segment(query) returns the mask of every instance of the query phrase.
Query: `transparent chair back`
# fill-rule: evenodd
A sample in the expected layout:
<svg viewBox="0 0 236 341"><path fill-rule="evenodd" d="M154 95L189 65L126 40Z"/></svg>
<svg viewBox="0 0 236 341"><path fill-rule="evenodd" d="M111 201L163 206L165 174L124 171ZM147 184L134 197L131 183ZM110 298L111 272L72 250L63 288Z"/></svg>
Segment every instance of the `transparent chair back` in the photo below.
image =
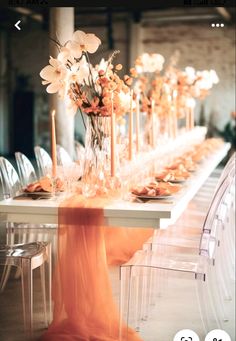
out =
<svg viewBox="0 0 236 341"><path fill-rule="evenodd" d="M51 169L52 167L52 160L50 156L46 150L39 146L36 146L34 149L36 159L39 173L40 178L41 177L47 175L50 168Z"/></svg>
<svg viewBox="0 0 236 341"><path fill-rule="evenodd" d="M229 184L229 182L228 181L224 181L222 185L219 189L216 196L215 197L204 223L202 236L201 237L200 246L200 250L199 250L201 255L206 256L212 259L214 256L215 252L216 242L219 238L219 233L218 226L219 228L218 217L218 213L224 214L223 213L222 206L222 204L224 208L224 204L223 202L226 195Z"/></svg>
<svg viewBox="0 0 236 341"><path fill-rule="evenodd" d="M231 161L233 160L232 157L231 158L226 165L214 194L207 214L204 222L203 229L205 231L211 231L212 221L213 223L216 208L219 204L219 199L227 186L230 186L230 182L232 182L235 174L235 163Z"/></svg>
<svg viewBox="0 0 236 341"><path fill-rule="evenodd" d="M65 166L71 164L73 161L69 154L62 146L58 145L57 146L57 161L59 165Z"/></svg>
<svg viewBox="0 0 236 341"><path fill-rule="evenodd" d="M15 155L17 165L20 179L22 186L25 187L30 183L37 181L37 178L35 170L32 164L28 158L22 153L18 152L16 152Z"/></svg>
<svg viewBox="0 0 236 341"><path fill-rule="evenodd" d="M2 180L3 198L5 199L16 196L22 189L21 183L18 175L15 169L11 163L6 159L4 157L0 157L0 169L2 176Z"/></svg>
<svg viewBox="0 0 236 341"><path fill-rule="evenodd" d="M236 154L235 151L228 161L224 168L218 181L218 186L216 188L216 192L217 190L217 189L222 183L228 175L232 168L233 167L235 166L236 158Z"/></svg>
<svg viewBox="0 0 236 341"><path fill-rule="evenodd" d="M223 170L221 177L222 178L224 178L233 166L235 166L236 158L236 153L234 152L228 161L226 165Z"/></svg>

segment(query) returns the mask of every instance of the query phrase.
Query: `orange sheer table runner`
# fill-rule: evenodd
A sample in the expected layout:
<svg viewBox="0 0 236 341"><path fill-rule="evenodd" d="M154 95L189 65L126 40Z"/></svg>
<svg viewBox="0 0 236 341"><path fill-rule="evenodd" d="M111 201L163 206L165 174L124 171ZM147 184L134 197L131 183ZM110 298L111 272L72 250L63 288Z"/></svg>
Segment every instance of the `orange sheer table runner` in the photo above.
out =
<svg viewBox="0 0 236 341"><path fill-rule="evenodd" d="M59 211L58 242L58 260L53 279L53 289L54 311L53 321L48 330L43 336L43 340L57 341L64 340L95 341L119 341L119 312L113 298L108 270L108 264L120 264L126 262L133 254L137 250L141 248L143 243L152 235L154 229L126 228L105 228L103 207L111 201L107 198L96 198L86 199L78 194L62 202ZM124 340L129 341L141 341L140 337L131 328Z"/></svg>

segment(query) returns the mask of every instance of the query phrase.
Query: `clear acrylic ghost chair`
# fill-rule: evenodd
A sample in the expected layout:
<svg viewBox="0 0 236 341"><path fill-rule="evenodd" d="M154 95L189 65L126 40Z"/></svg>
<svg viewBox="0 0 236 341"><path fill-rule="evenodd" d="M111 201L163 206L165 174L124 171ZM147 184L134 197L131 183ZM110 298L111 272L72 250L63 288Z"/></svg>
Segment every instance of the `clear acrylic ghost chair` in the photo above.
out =
<svg viewBox="0 0 236 341"><path fill-rule="evenodd" d="M234 152L231 156L224 168L219 172L217 173L217 177L209 177L207 181L208 186L211 186L216 188L217 189L219 185L223 180L224 182L225 177L227 177L230 170L235 164L236 160L236 153ZM217 171L216 169L215 171Z"/></svg>
<svg viewBox="0 0 236 341"><path fill-rule="evenodd" d="M6 158L0 157L0 169L2 185L2 195L3 199L8 199L16 196L20 194L22 190L22 186L18 175L14 167ZM25 242L26 240L25 236L20 233L22 237L15 233L15 229L21 225L17 225L12 222L6 222L6 243L9 245L13 245L16 241L16 237L19 238L16 242ZM11 268L10 266L5 266L4 270L1 277L1 286L0 290L3 291L5 287L8 280L10 274ZM16 278L18 277L19 273L20 272L16 273Z"/></svg>
<svg viewBox="0 0 236 341"><path fill-rule="evenodd" d="M5 158L4 157L0 157L0 170L2 174L2 180L3 198L5 199L13 197L22 191L22 186L18 175L12 164Z"/></svg>
<svg viewBox="0 0 236 341"><path fill-rule="evenodd" d="M224 185L224 180L212 194L212 197L208 199L207 204L208 210L202 209L199 213L195 212L188 208L191 204L187 207L185 211L179 219L172 225L163 230L158 229L154 231L154 236L149 239L148 243L145 243L145 248L147 248L149 244L156 243L163 244L178 245L193 248L193 247L197 248L199 243L199 238L202 232L202 226L205 226L204 222L209 211L209 208L214 200L215 195L216 197L218 190L219 192L220 187Z"/></svg>
<svg viewBox="0 0 236 341"><path fill-rule="evenodd" d="M141 319L147 311L145 305L149 302L150 292L147 293L147 287L146 282L150 282L149 291L155 290L157 276L153 273L161 270L176 271L194 275L194 279L201 279L201 281L196 281L198 288L198 292L199 306L204 327L207 331L215 327L225 329L224 321L228 320L225 316L225 306L228 304L223 295L224 291L224 284L229 278L219 281L219 274L225 264L222 264L219 260L222 256L221 251L224 247L225 242L221 235L223 229L218 225L220 212L225 204L225 199L228 195L228 191L232 184L224 180L224 187L222 185L215 198L205 222L199 250L200 255L188 253L185 248L169 246L162 249L157 248L151 251L138 251L130 261L121 266L121 288L120 307L121 321L124 317L128 325L130 321L130 317L132 317L133 326L138 328ZM232 205L229 205L229 210L232 214ZM134 304L133 315L130 308ZM127 340L123 335L120 340ZM142 293L143 288L146 291L144 296ZM120 332L123 334L121 322ZM223 220L227 221L226 217L223 216ZM221 243L218 242L221 237ZM232 299L230 302L232 307Z"/></svg>
<svg viewBox="0 0 236 341"><path fill-rule="evenodd" d="M226 176L222 177L222 181L218 185L212 198L211 204L209 204L209 209L205 219L204 216L200 216L201 219L195 217L195 221L189 220L187 215L187 219L180 218L178 222L164 230L156 230L153 236L144 244L143 249L146 250L151 250L154 244L155 249L158 244L160 249L164 245L169 245L185 247L193 249L197 249L199 244L200 230L200 226L203 226L203 231L211 228L211 224L205 224L205 222L208 218L209 212L211 212L211 206L213 206L218 193L225 184L229 181L228 177L232 176L235 171L235 165L229 160L230 166L226 165L227 172L228 172ZM233 240L232 238L228 238L228 242L227 249L226 253L223 258L231 258L227 264L232 264L235 256L235 250ZM226 284L225 287L225 297L231 298L231 293ZM233 202L232 198L234 186L232 184L230 188L229 199L231 199L230 206ZM229 213L229 217L231 217L231 226L235 224L232 223L234 215L231 209L231 216ZM222 205L223 208L229 209L228 205ZM225 273L228 269L224 267L223 269ZM222 213L221 221L224 220ZM206 232L210 233L210 229ZM233 267L231 267L231 275L232 271ZM227 237L230 234L226 234ZM224 226L222 223L222 228Z"/></svg>
<svg viewBox="0 0 236 341"><path fill-rule="evenodd" d="M195 222L200 225L198 226L191 226L192 222L187 218L185 222L181 217L179 220L180 221L164 230L156 230L154 236L145 243L143 247L144 250L150 250L157 247L161 248L165 245L179 246L197 250L198 249L200 234L200 226L203 225L203 230L209 233L212 226L211 224L207 224L203 221L209 220L208 214L212 211L209 209L205 219L201 222L198 217ZM231 279L234 274L234 269L235 249L233 240L234 230L232 232L228 226L229 233L223 235L226 237L228 236L228 244L226 246L225 252L220 259L228 259L227 264L231 264L233 266L227 267L222 265L222 271L218 275L220 281L223 271L226 279L227 273L231 273ZM229 161L230 167L226 165L227 172L226 176L222 177L222 181L218 185L213 196L212 202L209 207L213 206L214 208L215 199L218 194L230 180L229 178L235 173L235 164ZM226 214L226 210L230 208L226 201L222 206L221 220L217 222L221 230L225 227L224 217ZM232 296L232 291L227 284L227 282L223 281L224 293L224 297L230 300ZM234 198L235 188L233 182L230 187L230 191L227 199L232 206L235 202L231 199ZM231 220L229 226L235 226L235 221L233 222L235 215L235 205L228 215ZM159 280L161 283L161 279L159 276Z"/></svg>
<svg viewBox="0 0 236 341"><path fill-rule="evenodd" d="M73 163L73 161L69 154L62 146L58 145L56 146L57 150L57 159L58 165L66 166L69 165Z"/></svg>
<svg viewBox="0 0 236 341"><path fill-rule="evenodd" d="M11 163L6 159L2 157L0 157L0 175L2 190L1 197L4 199L8 199L15 196L15 195L20 193L21 189L21 184L17 173ZM13 244L14 242L14 224L7 221L6 226L6 243L9 244ZM10 274L11 268L12 267L6 266L5 266L1 277L1 281L0 290L3 291L4 289Z"/></svg>
<svg viewBox="0 0 236 341"><path fill-rule="evenodd" d="M12 245L16 243L26 243L38 241L51 242L53 250L53 260L56 259L56 255L57 235L55 227L58 225L52 225L44 224L46 225L36 224L23 224L25 223L16 224L13 222L6 222L6 241L7 245ZM2 187L3 193L2 192L3 199L7 199L12 198L16 196L22 192L22 186L18 175L12 164L6 159L0 156L0 170L2 183ZM10 274L11 267L6 267L4 272L5 276L2 276L2 281L1 290L4 290ZM18 278L20 274L18 270L15 277Z"/></svg>
<svg viewBox="0 0 236 341"><path fill-rule="evenodd" d="M52 168L52 160L50 156L46 150L39 146L35 146L34 149L35 155L39 173L39 177L41 177L47 175L49 170Z"/></svg>
<svg viewBox="0 0 236 341"><path fill-rule="evenodd" d="M22 297L23 309L24 329L28 336L32 336L33 328L33 269L40 268L42 292L43 300L44 318L46 326L51 322L51 248L50 244L41 242L34 242L34 243L10 245L0 245L0 265L11 267L17 267L21 273L21 281ZM47 262L47 272L45 268L45 262ZM47 291L46 288L46 282L47 284ZM47 299L48 301L48 308L47 305Z"/></svg>
<svg viewBox="0 0 236 341"><path fill-rule="evenodd" d="M19 177L14 167L6 158L0 157L0 171L2 175L2 183L3 195L3 199L13 198L22 192L22 185ZM8 222L6 226L6 244L12 244L17 243L26 242L26 237L25 233L23 233L25 225L21 224L14 224L14 222Z"/></svg>
<svg viewBox="0 0 236 341"><path fill-rule="evenodd" d="M35 170L32 164L28 158L22 153L20 152L16 152L15 155L17 166L21 183L24 188L29 184L34 182L37 181L37 178Z"/></svg>

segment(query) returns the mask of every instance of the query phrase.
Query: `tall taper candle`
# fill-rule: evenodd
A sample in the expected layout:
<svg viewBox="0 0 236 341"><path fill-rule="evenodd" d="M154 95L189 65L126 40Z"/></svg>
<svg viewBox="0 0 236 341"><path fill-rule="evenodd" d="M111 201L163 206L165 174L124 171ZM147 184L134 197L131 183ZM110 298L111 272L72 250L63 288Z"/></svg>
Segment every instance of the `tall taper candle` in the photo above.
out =
<svg viewBox="0 0 236 341"><path fill-rule="evenodd" d="M172 122L173 126L173 138L176 138L177 136L178 126L177 111L178 113L177 104L177 94L178 94L177 90L174 90L173 93L173 111L172 116L173 124Z"/></svg>
<svg viewBox="0 0 236 341"><path fill-rule="evenodd" d="M186 119L186 130L189 131L190 129L190 108L187 107L185 110L186 115L185 113Z"/></svg>
<svg viewBox="0 0 236 341"><path fill-rule="evenodd" d="M173 134L173 138L176 138L177 136L177 131L178 129L177 122L176 107L173 107L172 118L172 128L173 126L172 130Z"/></svg>
<svg viewBox="0 0 236 341"><path fill-rule="evenodd" d="M130 93L130 106L129 123L129 147L128 152L129 152L128 156L129 160L132 160L133 156L133 90L131 90Z"/></svg>
<svg viewBox="0 0 236 341"><path fill-rule="evenodd" d="M57 169L57 160L56 143L56 136L55 119L55 110L53 110L51 114L51 148L52 166L52 176L55 177L56 177Z"/></svg>
<svg viewBox="0 0 236 341"><path fill-rule="evenodd" d="M140 144L139 133L140 135L140 107L139 103L140 99L139 93L136 98L136 150L137 154L139 152Z"/></svg>
<svg viewBox="0 0 236 341"><path fill-rule="evenodd" d="M190 123L189 121L190 125L190 129L191 131L194 127L194 109L192 106L190 109L190 119L189 117Z"/></svg>
<svg viewBox="0 0 236 341"><path fill-rule="evenodd" d="M155 145L155 112L154 114L155 108L155 102L152 98L151 103L151 139L150 143L151 141L151 145L154 149Z"/></svg>
<svg viewBox="0 0 236 341"><path fill-rule="evenodd" d="M116 123L114 110L113 99L113 94L112 92L111 99L112 103L111 116L111 176L114 177L116 172Z"/></svg>

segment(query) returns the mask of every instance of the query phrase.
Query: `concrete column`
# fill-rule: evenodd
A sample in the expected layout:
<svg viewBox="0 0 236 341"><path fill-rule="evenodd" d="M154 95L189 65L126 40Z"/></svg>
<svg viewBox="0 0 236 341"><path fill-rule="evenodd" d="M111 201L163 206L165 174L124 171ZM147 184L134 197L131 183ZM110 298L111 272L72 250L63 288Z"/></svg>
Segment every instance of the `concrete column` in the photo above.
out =
<svg viewBox="0 0 236 341"><path fill-rule="evenodd" d="M56 123L57 143L64 147L72 157L73 156L74 142L74 117L67 116L65 109L65 105L63 101L59 99L57 94L54 95L50 95L50 103L49 101L50 113L54 108L56 111ZM53 7L55 8L50 8L50 38L53 38L57 40L62 44L71 39L72 35L74 31L74 7L66 7L62 8L58 7ZM50 41L50 56L56 57L58 53L58 49L56 45L53 41Z"/></svg>
<svg viewBox="0 0 236 341"><path fill-rule="evenodd" d="M8 90L9 78L9 73L7 76L7 50L6 46L7 42L7 37L5 32L1 30L0 35L0 77L1 81L0 86L0 155L3 154L7 154L9 151L9 115L8 98L7 94Z"/></svg>
<svg viewBox="0 0 236 341"><path fill-rule="evenodd" d="M134 63L137 57L143 53L142 48L142 25L140 21L138 22L134 22L133 19L130 23L130 27L129 32L130 36L129 40L130 42L130 50L129 57L130 55L129 61L130 67L134 67Z"/></svg>

